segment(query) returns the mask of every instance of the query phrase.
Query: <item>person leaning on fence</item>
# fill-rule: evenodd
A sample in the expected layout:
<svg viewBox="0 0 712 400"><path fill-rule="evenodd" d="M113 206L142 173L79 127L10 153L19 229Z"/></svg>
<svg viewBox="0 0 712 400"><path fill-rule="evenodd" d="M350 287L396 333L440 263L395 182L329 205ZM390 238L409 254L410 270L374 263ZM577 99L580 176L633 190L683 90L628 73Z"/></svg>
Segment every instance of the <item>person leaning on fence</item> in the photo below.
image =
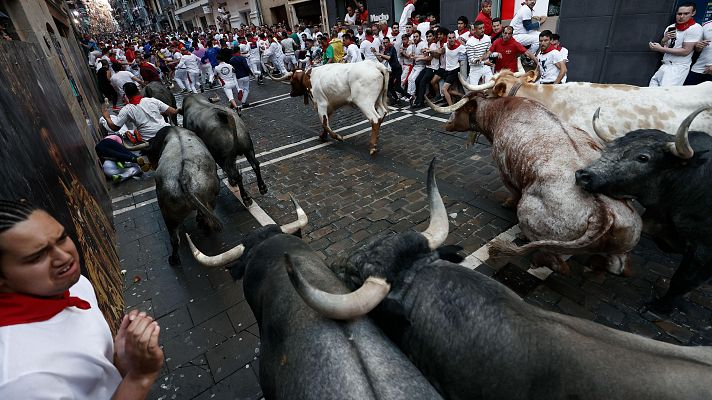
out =
<svg viewBox="0 0 712 400"><path fill-rule="evenodd" d="M80 257L74 242L63 226L47 212L25 202L0 200L0 353L3 357L0 372L0 399L128 399L145 399L162 368L164 355L158 343L160 326L144 312L133 311L123 317L116 337L112 338L107 322L98 307L98 302L92 284L80 274Z"/></svg>

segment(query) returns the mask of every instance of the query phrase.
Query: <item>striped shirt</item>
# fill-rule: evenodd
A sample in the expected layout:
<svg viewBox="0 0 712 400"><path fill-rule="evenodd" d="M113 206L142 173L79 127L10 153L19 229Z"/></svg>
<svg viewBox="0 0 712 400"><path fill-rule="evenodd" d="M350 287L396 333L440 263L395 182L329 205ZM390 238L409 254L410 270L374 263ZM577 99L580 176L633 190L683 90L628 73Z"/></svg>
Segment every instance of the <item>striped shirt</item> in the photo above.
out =
<svg viewBox="0 0 712 400"><path fill-rule="evenodd" d="M480 40L474 36L470 36L466 43L466 52L468 60L470 65L476 65L480 64L480 59L485 53L489 48L491 44L491 39L488 35L484 35Z"/></svg>

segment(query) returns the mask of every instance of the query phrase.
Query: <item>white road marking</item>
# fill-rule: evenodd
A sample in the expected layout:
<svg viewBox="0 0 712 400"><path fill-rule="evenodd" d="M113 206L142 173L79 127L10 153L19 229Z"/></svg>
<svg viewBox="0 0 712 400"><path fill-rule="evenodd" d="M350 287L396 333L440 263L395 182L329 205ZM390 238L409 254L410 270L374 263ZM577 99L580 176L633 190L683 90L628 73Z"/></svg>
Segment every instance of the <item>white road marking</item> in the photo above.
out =
<svg viewBox="0 0 712 400"><path fill-rule="evenodd" d="M494 240L500 240L513 241L517 234L521 232L518 225L512 227L496 236L493 240L484 245L477 250L466 257L461 264L463 266L470 269L475 269L489 260L489 255L488 253L489 247ZM492 265L493 267L497 267L496 265Z"/></svg>
<svg viewBox="0 0 712 400"><path fill-rule="evenodd" d="M240 195L239 188L230 186L227 177L221 181L225 185L250 213L258 222L262 226L273 224L277 224L258 204L253 198L250 207L246 207Z"/></svg>
<svg viewBox="0 0 712 400"><path fill-rule="evenodd" d="M151 186L151 187L140 190L127 195L120 196L112 199L112 203L116 203L126 199L128 199L134 196L137 196L151 191L154 190L155 186Z"/></svg>

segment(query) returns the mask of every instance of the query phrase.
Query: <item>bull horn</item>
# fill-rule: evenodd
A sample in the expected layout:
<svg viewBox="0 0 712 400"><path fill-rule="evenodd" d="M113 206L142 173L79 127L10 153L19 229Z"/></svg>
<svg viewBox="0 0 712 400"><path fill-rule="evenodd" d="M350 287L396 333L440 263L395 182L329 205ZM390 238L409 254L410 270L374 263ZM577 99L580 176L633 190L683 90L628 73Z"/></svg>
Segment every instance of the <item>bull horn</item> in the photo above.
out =
<svg viewBox="0 0 712 400"><path fill-rule="evenodd" d="M306 214L294 197L290 193L290 197L296 209L297 216L297 220L285 225L280 226L281 231L286 234L293 234L306 227L308 222L308 218Z"/></svg>
<svg viewBox="0 0 712 400"><path fill-rule="evenodd" d="M701 107L696 110L685 119L681 124L676 133L675 143L668 144L669 149L675 156L685 159L693 158L694 151L690 145L688 135L691 124L697 115L706 110L712 110L712 107Z"/></svg>
<svg viewBox="0 0 712 400"><path fill-rule="evenodd" d="M273 78L273 80L278 81L286 81L286 80L291 78L293 74L293 72L289 72L285 74L282 77L278 78Z"/></svg>
<svg viewBox="0 0 712 400"><path fill-rule="evenodd" d="M290 280L296 291L308 306L324 317L339 320L349 320L365 315L378 305L389 294L390 286L383 278L368 277L360 288L353 292L346 294L334 294L325 292L314 287L306 280L298 268L295 268L292 257L285 253L286 267Z"/></svg>
<svg viewBox="0 0 712 400"><path fill-rule="evenodd" d="M453 112L464 106L468 101L468 97L463 97L460 101L450 106L446 107L442 107L434 105L426 96L425 101L429 107L433 110L438 113L448 114Z"/></svg>
<svg viewBox="0 0 712 400"><path fill-rule="evenodd" d="M599 122L601 106L600 108L599 106L593 116L592 123L595 134L605 143L612 142L610 141L616 140L614 136L607 133L599 126L598 122Z"/></svg>
<svg viewBox="0 0 712 400"><path fill-rule="evenodd" d="M449 223L446 209L439 192L435 178L435 158L433 158L428 169L428 178L427 185L430 213L430 222L428 228L421 234L427 239L429 248L433 251L440 246L447 239L449 228Z"/></svg>
<svg viewBox="0 0 712 400"><path fill-rule="evenodd" d="M514 77L517 78L524 76L526 73L521 61L521 58L517 57L517 63L518 71L514 73Z"/></svg>
<svg viewBox="0 0 712 400"><path fill-rule="evenodd" d="M199 263L207 267L223 267L239 259L244 252L245 248L243 244L240 244L225 252L214 256L207 256L199 250L197 248L192 241L189 234L186 233L187 240L194 258Z"/></svg>
<svg viewBox="0 0 712 400"><path fill-rule="evenodd" d="M470 91L481 91L486 90L491 88L495 86L495 82L494 80L490 80L489 82L479 85L472 85L467 82L462 76L461 74L457 74L460 81L464 88Z"/></svg>
<svg viewBox="0 0 712 400"><path fill-rule="evenodd" d="M146 142L135 145L131 145L124 142L124 146L127 150L132 151L139 151L148 149L150 147L149 143Z"/></svg>

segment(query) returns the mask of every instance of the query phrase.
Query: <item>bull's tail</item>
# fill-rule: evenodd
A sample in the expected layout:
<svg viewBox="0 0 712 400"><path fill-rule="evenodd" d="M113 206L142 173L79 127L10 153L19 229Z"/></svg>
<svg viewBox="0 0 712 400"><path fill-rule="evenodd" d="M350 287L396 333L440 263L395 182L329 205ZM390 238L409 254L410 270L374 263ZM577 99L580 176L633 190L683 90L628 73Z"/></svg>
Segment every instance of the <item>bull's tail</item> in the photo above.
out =
<svg viewBox="0 0 712 400"><path fill-rule="evenodd" d="M222 224L215 214L202 202L190 188L190 182L192 178L190 174L186 174L184 166L185 161L183 161L181 167L180 183L182 191L186 194L195 208L207 219L209 224L217 230L222 230Z"/></svg>
<svg viewBox="0 0 712 400"><path fill-rule="evenodd" d="M383 64L377 63L378 68L382 75L383 85L381 92L376 105L376 110L380 116L381 113L385 117L389 110L388 105L387 96L388 92L389 72Z"/></svg>
<svg viewBox="0 0 712 400"><path fill-rule="evenodd" d="M532 242L522 246L518 246L514 243L498 239L492 242L489 248L489 256L492 258L498 258L512 256L522 256L536 250L544 250L551 253L560 254L569 254L573 251L582 249L592 245L610 230L614 222L614 215L597 196L595 199L597 212L589 217L587 229L585 233L579 238L569 241L543 240Z"/></svg>

